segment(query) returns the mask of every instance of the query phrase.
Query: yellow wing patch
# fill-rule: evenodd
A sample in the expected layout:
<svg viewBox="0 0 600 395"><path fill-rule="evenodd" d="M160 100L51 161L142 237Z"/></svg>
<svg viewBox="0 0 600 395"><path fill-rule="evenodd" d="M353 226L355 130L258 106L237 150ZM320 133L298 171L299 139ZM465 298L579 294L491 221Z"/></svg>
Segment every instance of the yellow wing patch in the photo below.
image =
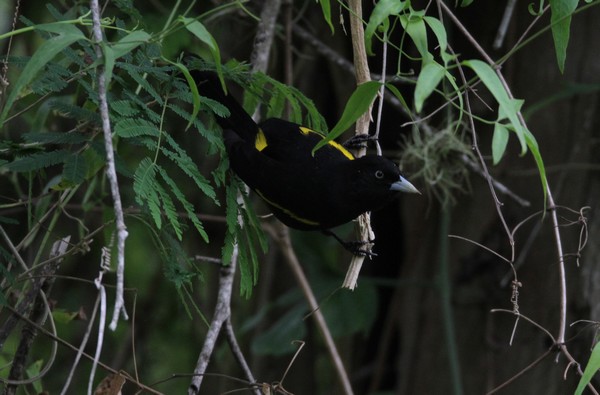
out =
<svg viewBox="0 0 600 395"><path fill-rule="evenodd" d="M327 143L328 144L339 151L350 160L354 160L355 158L351 152L350 152L340 144L332 140ZM321 136L321 137L325 137L320 133L318 132L305 127L301 127L299 128L302 134L307 135L310 133L315 133Z"/></svg>
<svg viewBox="0 0 600 395"><path fill-rule="evenodd" d="M259 129L255 140L255 148L259 151L260 151L264 150L267 146L267 140L262 129Z"/></svg>

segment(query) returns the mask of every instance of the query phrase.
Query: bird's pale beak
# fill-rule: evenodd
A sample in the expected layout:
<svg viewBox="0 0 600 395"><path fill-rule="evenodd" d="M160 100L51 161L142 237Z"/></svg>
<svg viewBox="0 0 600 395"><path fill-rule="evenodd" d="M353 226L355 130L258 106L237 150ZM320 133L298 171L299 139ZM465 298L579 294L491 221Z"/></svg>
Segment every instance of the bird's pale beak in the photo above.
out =
<svg viewBox="0 0 600 395"><path fill-rule="evenodd" d="M408 193L416 193L420 194L420 192L407 180L404 177L400 176L399 180L395 182L390 186L390 190Z"/></svg>

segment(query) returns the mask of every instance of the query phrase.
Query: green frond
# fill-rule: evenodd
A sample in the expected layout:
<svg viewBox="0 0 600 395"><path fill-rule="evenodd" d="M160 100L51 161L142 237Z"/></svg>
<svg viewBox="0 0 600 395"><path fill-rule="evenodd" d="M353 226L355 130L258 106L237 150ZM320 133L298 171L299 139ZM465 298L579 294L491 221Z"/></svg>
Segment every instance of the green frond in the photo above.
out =
<svg viewBox="0 0 600 395"><path fill-rule="evenodd" d="M57 151L39 152L23 157L17 159L12 162L5 165L8 170L19 172L23 172L34 171L64 162L65 158L70 154L65 150L55 150Z"/></svg>
<svg viewBox="0 0 600 395"><path fill-rule="evenodd" d="M173 229L178 240L182 240L183 231L180 223L175 205L173 200L167 191L161 185L157 183L156 190L159 196L162 203L162 209L166 218ZM165 179L171 180L166 173L162 167L157 165L156 167L161 176Z"/></svg>
<svg viewBox="0 0 600 395"><path fill-rule="evenodd" d="M160 187L156 179L156 165L148 158L144 158L140 163L134 174L134 179L133 190L134 188L136 202L142 206L147 205L156 227L160 229L162 225L162 221L160 209L160 201L158 191Z"/></svg>
<svg viewBox="0 0 600 395"><path fill-rule="evenodd" d="M67 157L64 163L63 172L63 176L65 180L74 184L78 184L84 181L85 178L88 171L88 167L84 155L76 153Z"/></svg>
<svg viewBox="0 0 600 395"><path fill-rule="evenodd" d="M216 192L210 183L200 172L197 166L190 156L173 140L171 136L166 135L165 139L170 146L175 149L176 152L170 151L165 146L161 147L163 154L169 158L178 165L179 168L194 181L197 187L202 191L204 195L210 198L218 205L219 203L216 197Z"/></svg>
<svg viewBox="0 0 600 395"><path fill-rule="evenodd" d="M28 143L49 144L81 144L87 141L89 137L77 132L62 133L60 132L29 132L22 135L23 139Z"/></svg>
<svg viewBox="0 0 600 395"><path fill-rule="evenodd" d="M153 123L142 118L124 118L115 124L114 129L115 134L121 137L126 138L130 138L142 136L147 136L158 137L160 133L157 125L153 124Z"/></svg>
<svg viewBox="0 0 600 395"><path fill-rule="evenodd" d="M61 116L83 122L90 122L96 125L101 125L101 120L100 116L97 112L91 111L89 109L65 102L65 101L56 99L48 100L48 104L52 110L58 112Z"/></svg>

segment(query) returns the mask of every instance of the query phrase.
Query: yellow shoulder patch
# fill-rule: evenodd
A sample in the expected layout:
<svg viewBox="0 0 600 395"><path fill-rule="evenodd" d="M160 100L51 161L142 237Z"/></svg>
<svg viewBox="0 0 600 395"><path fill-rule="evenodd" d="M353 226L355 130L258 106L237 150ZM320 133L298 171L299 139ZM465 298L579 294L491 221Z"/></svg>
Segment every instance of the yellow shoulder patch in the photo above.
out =
<svg viewBox="0 0 600 395"><path fill-rule="evenodd" d="M265 150L264 149L268 146L266 137L263 132L262 129L259 129L255 140L255 148L259 151Z"/></svg>
<svg viewBox="0 0 600 395"><path fill-rule="evenodd" d="M332 140L327 143L328 144L339 151L350 160L354 160L355 158L351 152L350 152L340 144ZM315 133L324 138L324 135L318 132L305 127L301 127L299 128L302 134L307 135L310 133Z"/></svg>

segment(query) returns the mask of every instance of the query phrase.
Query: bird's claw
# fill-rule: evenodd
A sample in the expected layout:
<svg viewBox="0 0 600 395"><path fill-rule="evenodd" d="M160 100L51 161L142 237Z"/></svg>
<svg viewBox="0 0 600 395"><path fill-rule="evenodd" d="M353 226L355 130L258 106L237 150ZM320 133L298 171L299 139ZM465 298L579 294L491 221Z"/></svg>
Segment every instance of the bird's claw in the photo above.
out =
<svg viewBox="0 0 600 395"><path fill-rule="evenodd" d="M342 145L346 148L351 149L355 149L366 148L368 142L372 141L376 141L378 138L375 136L367 134L358 134L345 141Z"/></svg>

